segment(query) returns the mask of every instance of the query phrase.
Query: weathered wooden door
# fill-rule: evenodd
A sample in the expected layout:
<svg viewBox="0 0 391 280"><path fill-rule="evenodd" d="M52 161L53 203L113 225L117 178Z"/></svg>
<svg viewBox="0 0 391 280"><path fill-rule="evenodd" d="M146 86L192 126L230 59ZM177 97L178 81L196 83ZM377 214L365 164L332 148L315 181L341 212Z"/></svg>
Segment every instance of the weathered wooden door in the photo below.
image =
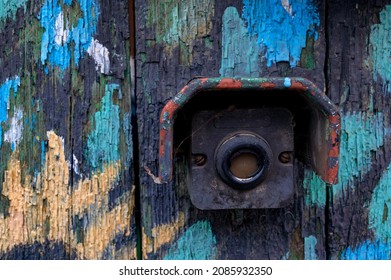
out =
<svg viewBox="0 0 391 280"><path fill-rule="evenodd" d="M0 198L0 259L16 258L159 259L319 259L390 258L390 149L390 95L391 1L243 0L168 0L162 1L78 0L0 1ZM183 151L189 136L184 132L177 141L173 183L158 184L159 113L166 103L195 76L212 77L303 77L312 81L340 108L342 123L339 183L333 186L323 183L316 174L299 161L295 161L295 196L290 206L279 209L200 211L191 204L187 188L189 172L187 154Z"/></svg>
<svg viewBox="0 0 391 280"><path fill-rule="evenodd" d="M135 202L134 197L130 92L128 3L124 1L74 0L11 1L0 2L0 125L0 170L1 191L0 204L0 244L1 258L20 259L65 259L136 258Z"/></svg>

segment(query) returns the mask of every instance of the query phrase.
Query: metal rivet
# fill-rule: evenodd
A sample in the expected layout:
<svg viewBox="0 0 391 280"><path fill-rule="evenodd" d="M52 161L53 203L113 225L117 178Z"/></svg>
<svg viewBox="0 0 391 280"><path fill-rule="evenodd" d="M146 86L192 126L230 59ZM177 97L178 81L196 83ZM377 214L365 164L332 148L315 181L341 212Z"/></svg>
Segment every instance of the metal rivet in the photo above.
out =
<svg viewBox="0 0 391 280"><path fill-rule="evenodd" d="M202 154L196 154L198 155L194 155L193 160L194 160L194 164L198 166L203 166L206 162L206 156Z"/></svg>
<svg viewBox="0 0 391 280"><path fill-rule="evenodd" d="M291 160L291 154L288 152L282 152L279 156L279 160L280 162L285 164L290 162Z"/></svg>

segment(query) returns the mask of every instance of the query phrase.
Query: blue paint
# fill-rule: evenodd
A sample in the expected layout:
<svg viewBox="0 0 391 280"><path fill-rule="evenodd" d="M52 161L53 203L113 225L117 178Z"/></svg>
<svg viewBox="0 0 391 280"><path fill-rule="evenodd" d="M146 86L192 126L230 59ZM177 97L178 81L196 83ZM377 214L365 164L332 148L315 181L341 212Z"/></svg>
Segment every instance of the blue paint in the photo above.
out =
<svg viewBox="0 0 391 280"><path fill-rule="evenodd" d="M324 207L326 203L326 184L314 171L306 169L305 172L303 183L303 187L305 191L305 205L311 207L315 206L320 207Z"/></svg>
<svg viewBox="0 0 391 280"><path fill-rule="evenodd" d="M371 54L373 69L373 77L376 82L379 74L382 79L383 79L384 89L387 93L391 92L391 73L389 65L390 65L391 49L391 5L386 5L384 9L380 13L380 24L375 24L371 27L370 42L372 46L371 50Z"/></svg>
<svg viewBox="0 0 391 280"><path fill-rule="evenodd" d="M317 238L314 236L304 237L304 256L305 260L317 260L316 248L317 242Z"/></svg>
<svg viewBox="0 0 391 280"><path fill-rule="evenodd" d="M319 15L311 0L290 0L291 11L287 11L282 4L281 0L243 0L244 7L242 16L248 24L248 30L250 34L258 36L258 42L265 54L268 68L274 63L284 61L290 63L291 67L295 67L300 59L302 49L306 47L307 36L314 36L315 40L319 39L316 27L320 25Z"/></svg>
<svg viewBox="0 0 391 280"><path fill-rule="evenodd" d="M220 73L221 77L234 77L238 76L245 77L259 77L260 66L258 61L260 57L259 54L259 49L256 38L249 35L244 21L240 17L235 7L228 7L225 11L223 16L222 31L222 55Z"/></svg>
<svg viewBox="0 0 391 280"><path fill-rule="evenodd" d="M164 258L164 260L201 260L214 259L216 252L216 240L212 232L212 229L209 221L199 221L186 230L186 231L170 248L167 255Z"/></svg>
<svg viewBox="0 0 391 280"><path fill-rule="evenodd" d="M371 115L360 112L356 112L342 116L342 125L339 169L338 184L333 186L334 197L340 195L342 191L348 187L354 187L351 183L354 178L361 178L367 174L371 167L372 160L371 155L371 151L377 151L384 143L384 138L390 134L390 130L385 126L384 113L379 113Z"/></svg>
<svg viewBox="0 0 391 280"><path fill-rule="evenodd" d="M285 78L284 81L284 86L286 87L290 87L291 85L291 79L289 78Z"/></svg>
<svg viewBox="0 0 391 280"><path fill-rule="evenodd" d="M57 66L64 70L69 67L71 60L71 53L73 49L73 58L76 66L92 42L95 33L99 15L99 9L97 0L77 0L80 6L83 16L77 20L77 24L74 26L68 26L69 24L68 19L63 16L63 10L58 0L47 0L42 8L38 17L45 31L42 36L41 53L41 61L44 66L47 61L52 65ZM56 31L56 22L61 22L60 18L63 19L63 29L59 31L58 26ZM68 6L72 4L72 0L63 1ZM46 66L45 70L48 74L48 69Z"/></svg>
<svg viewBox="0 0 391 280"><path fill-rule="evenodd" d="M385 242L389 240L391 236L391 186L391 165L389 165L383 174L373 192L370 203L369 208L368 218L369 228L373 230L376 237L377 238L382 241Z"/></svg>
<svg viewBox="0 0 391 280"><path fill-rule="evenodd" d="M391 244L388 242L383 242L378 240L374 241L367 240L361 244L356 247L349 247L342 252L340 259L345 260L389 260L391 256Z"/></svg>
<svg viewBox="0 0 391 280"><path fill-rule="evenodd" d="M41 141L41 165L44 166L45 162L46 154L45 145L45 141Z"/></svg>
<svg viewBox="0 0 391 280"><path fill-rule="evenodd" d="M7 121L8 117L9 102L9 98L12 90L14 92L14 96L15 96L17 92L20 85L20 79L17 75L16 77L12 79L8 79L1 85L0 86L0 147L2 146L3 138L2 132L2 128L1 124L6 121Z"/></svg>
<svg viewBox="0 0 391 280"><path fill-rule="evenodd" d="M120 111L119 106L113 104L113 95L114 91L120 92L121 90L120 86L116 84L108 84L105 89L105 96L102 98L100 111L96 112L92 121L92 126L94 129L88 137L87 144L87 156L93 169L102 169L104 164L107 164L118 161L119 157L119 144L120 138L119 134L120 130Z"/></svg>

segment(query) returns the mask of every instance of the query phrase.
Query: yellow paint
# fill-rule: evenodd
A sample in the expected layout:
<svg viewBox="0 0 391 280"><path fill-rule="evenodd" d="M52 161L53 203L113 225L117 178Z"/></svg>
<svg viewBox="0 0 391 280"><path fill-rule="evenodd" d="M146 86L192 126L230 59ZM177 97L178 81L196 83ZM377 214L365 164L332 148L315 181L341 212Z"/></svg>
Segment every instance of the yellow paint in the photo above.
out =
<svg viewBox="0 0 391 280"><path fill-rule="evenodd" d="M164 245L170 243L174 241L177 235L185 224L185 216L183 212L179 212L177 219L173 222L168 224L159 225L153 228L151 236L148 236L143 229L143 258L147 260L147 254L152 253L150 252L155 252Z"/></svg>
<svg viewBox="0 0 391 280"><path fill-rule="evenodd" d="M117 234L130 235L131 219L134 207L134 186L131 192L125 193L121 198L120 204L109 211L109 194L110 188L120 174L120 162L104 167L102 172L80 181L76 185L73 190L70 188L69 165L65 158L63 139L51 131L48 135L48 150L46 156L45 165L41 173L37 175L35 182L30 177L26 177L25 181L21 182L21 166L18 151L14 152L10 159L4 180L2 194L10 200L9 216L0 218L0 252L5 252L15 246L23 244L30 244L34 242L60 241L77 253L79 258L92 259L102 259L103 254ZM71 218L75 215L88 215L89 222L85 230L83 243L77 243L76 234L73 230ZM136 257L135 248L122 249L122 258L132 259Z"/></svg>

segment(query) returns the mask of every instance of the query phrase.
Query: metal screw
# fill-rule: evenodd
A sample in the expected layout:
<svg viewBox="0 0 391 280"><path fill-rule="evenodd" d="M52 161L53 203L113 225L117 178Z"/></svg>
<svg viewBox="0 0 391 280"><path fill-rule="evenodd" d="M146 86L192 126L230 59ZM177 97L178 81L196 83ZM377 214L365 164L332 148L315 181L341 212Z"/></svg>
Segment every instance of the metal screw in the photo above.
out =
<svg viewBox="0 0 391 280"><path fill-rule="evenodd" d="M285 164L290 162L291 160L291 154L288 152L282 152L279 156L279 158L280 162Z"/></svg>
<svg viewBox="0 0 391 280"><path fill-rule="evenodd" d="M199 166L203 166L206 162L206 156L202 154L199 154L195 155L193 159L195 164L195 165Z"/></svg>

